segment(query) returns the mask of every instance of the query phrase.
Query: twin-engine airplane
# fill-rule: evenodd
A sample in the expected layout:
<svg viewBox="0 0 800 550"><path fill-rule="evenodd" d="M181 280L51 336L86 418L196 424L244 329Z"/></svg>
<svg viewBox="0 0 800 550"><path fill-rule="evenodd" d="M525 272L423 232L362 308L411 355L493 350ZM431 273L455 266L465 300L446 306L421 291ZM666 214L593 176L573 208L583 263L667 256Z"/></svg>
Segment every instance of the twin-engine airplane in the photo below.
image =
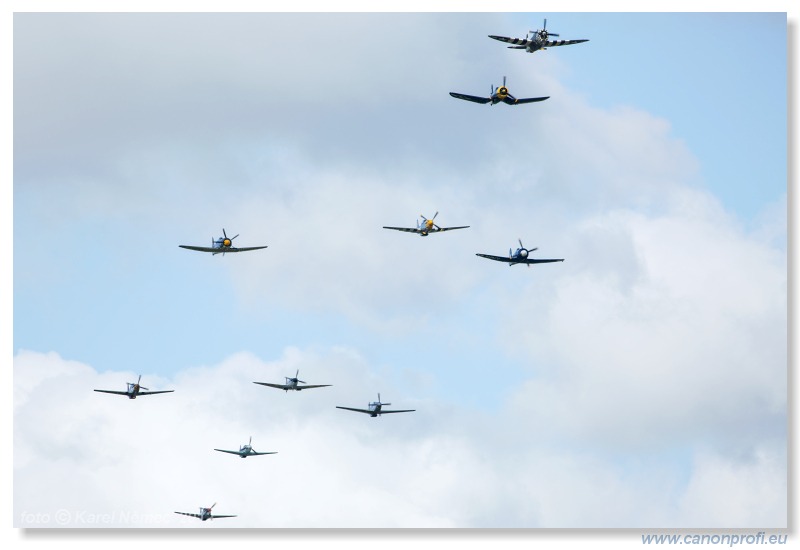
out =
<svg viewBox="0 0 800 550"><path fill-rule="evenodd" d="M555 33L551 33L546 30L546 19L544 19L544 24L542 29L535 31L530 31L526 35L525 39L505 37L503 36L489 35L490 38L515 45L507 48L514 49L522 49L530 53L540 50L544 50L550 47L569 45L576 44L588 41L588 39L568 40L558 40L552 41L548 38L552 36L560 36Z"/></svg>
<svg viewBox="0 0 800 550"><path fill-rule="evenodd" d="M221 253L223 254L228 253L242 252L267 248L267 246L247 247L238 248L232 246L232 243L235 238L239 236L238 234L232 238L228 238L223 227L223 237L219 237L215 241L212 237L212 243L211 247L206 247L186 245L179 245L179 247L192 250L211 253L214 255Z"/></svg>
<svg viewBox="0 0 800 550"><path fill-rule="evenodd" d="M252 447L252 435L247 445L241 445L239 451L235 451L218 449L213 449L216 451L232 454L238 455L242 458L246 458L249 456L255 456L273 454L277 454L277 452L256 452Z"/></svg>
<svg viewBox="0 0 800 550"><path fill-rule="evenodd" d="M336 408L368 414L372 417L376 417L382 414L412 412L416 410L383 410L381 406L388 406L392 403L381 403L380 399L380 395L378 392L378 401L369 403L368 405L368 409L362 409L339 406L336 406Z"/></svg>
<svg viewBox="0 0 800 550"><path fill-rule="evenodd" d="M503 76L503 86L495 88L494 85L490 85L491 95L488 97L482 97L450 92L451 97L482 104L490 103L493 105L502 102L511 105L517 105L543 101L549 98L549 96L530 98L516 98L510 94L506 84L506 76Z"/></svg>
<svg viewBox="0 0 800 550"><path fill-rule="evenodd" d="M280 384L261 382L253 382L253 383L266 386L284 390L287 392L290 390L295 391L300 391L305 389L309 389L323 387L328 387L332 385L309 385L301 386L298 384L307 384L306 382L298 379L299 368L296 373L295 377L285 377L285 384Z"/></svg>
<svg viewBox="0 0 800 550"><path fill-rule="evenodd" d="M527 249L522 244L521 239L519 239L520 246L513 254L510 248L508 257L483 254L478 253L477 256L497 261L507 262L510 266L520 264L528 264L528 268L532 264L559 262L563 262L563 259L535 259L529 258L529 253L538 249L537 248Z"/></svg>
<svg viewBox="0 0 800 550"><path fill-rule="evenodd" d="M149 395L173 392L175 390L153 391L140 391L143 390L148 390L148 388L143 387L140 385L141 375L139 377L136 383L127 383L127 391L117 391L96 389L93 391L126 396L130 399L134 399L138 396Z"/></svg>
<svg viewBox="0 0 800 550"><path fill-rule="evenodd" d="M418 222L417 227L413 228L383 226L383 228L407 232L416 233L423 237L431 233L441 232L445 231L466 228L470 226L447 227L443 228L435 224L434 221L438 214L438 210L431 219L427 219L424 215L421 215L422 221Z"/></svg>
<svg viewBox="0 0 800 550"><path fill-rule="evenodd" d="M216 504L215 502L211 507L207 508L203 507L200 507L200 512L199 514L180 512L174 512L177 514L189 516L198 518L204 521L211 519L221 518L238 517L234 515L215 515L211 514L211 511Z"/></svg>

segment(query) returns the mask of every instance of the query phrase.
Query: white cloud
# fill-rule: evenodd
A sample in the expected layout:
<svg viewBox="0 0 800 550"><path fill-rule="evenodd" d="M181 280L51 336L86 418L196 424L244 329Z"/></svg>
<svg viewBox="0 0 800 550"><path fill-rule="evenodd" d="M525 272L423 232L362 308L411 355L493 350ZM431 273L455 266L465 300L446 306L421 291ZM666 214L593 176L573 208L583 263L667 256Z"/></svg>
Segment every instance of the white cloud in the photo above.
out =
<svg viewBox="0 0 800 550"><path fill-rule="evenodd" d="M251 345L217 324L215 297L198 293L182 311L155 302L149 322L128 330L175 335L208 312L212 336L230 346L224 361L180 370L158 364L158 345L142 381L153 389L176 388L175 394L129 400L93 393L92 388L121 388L140 373L108 371L53 355L20 350L14 362L15 438L15 525L32 526L26 513L69 511L73 526L111 511L111 525L131 525L124 512L135 512L141 525L196 526L171 512L218 502L218 512L240 514L214 526L412 526L595 527L672 526L737 527L785 522L786 333L787 273L783 219L766 209L762 226L745 230L697 182L700 162L673 133L669 121L627 106L602 110L558 83L556 56L536 57L538 71L523 71L532 58L512 56L509 85L517 96L550 94L549 101L526 108L482 107L453 100L445 92L478 93L503 76L474 70L488 65L460 40L443 49L435 18L410 30L393 20L393 42L367 19L331 30L318 16L305 29L320 45L282 27L251 40L258 26L243 18L217 36L201 22L180 36L165 32L108 66L92 35L71 43L78 51L54 49L53 66L64 68L62 56L88 54L87 72L63 72L65 87L32 85L47 72L18 74L35 95L19 94L16 210L25 215L15 242L31 256L43 243L90 237L93 247L71 251L58 272L72 269L91 299L133 300L157 288L190 287L199 268L225 290L232 281L240 313L291 312L286 329L304 332L311 316L335 315L347 325L347 337L391 342L385 365L355 347L289 349L272 361L238 350ZM172 269L178 244L202 244L225 227L241 246L269 244L266 251L224 259L181 251L180 269ZM565 263L512 268L474 257L475 252L502 253L517 240ZM470 229L422 238L381 229L382 225L404 225L437 211L441 225L470 225ZM335 405L363 405L377 394L416 413L372 419L334 409ZM469 385L468 401L509 388L498 412L477 412L435 392ZM335 387L288 395L252 383L291 376L298 368L302 379ZM245 461L213 452L213 447L235 447L252 435L255 448L280 453ZM17 257L15 269L48 274L54 256ZM491 357L474 385L458 363L473 353ZM394 359L410 348L421 365L398 367ZM197 35L210 57L202 68L194 57ZM102 279L135 272L136 287ZM52 111L30 110L25 98L36 99ZM347 33L364 33L362 41L341 43ZM415 337L425 334L437 349L425 349ZM318 62L313 71L303 69L308 54ZM521 372L512 384L505 376L516 368ZM57 88L61 104L46 101Z"/></svg>
<svg viewBox="0 0 800 550"><path fill-rule="evenodd" d="M216 527L555 527L680 525L688 516L705 526L751 525L763 520L779 525L781 477L780 445L762 452L757 460L743 466L737 459L706 451L700 452L687 486L682 468L661 457L652 465L634 451L621 462L612 454L590 452L593 442L586 442L586 451L575 452L570 438L531 430L530 413L517 411L514 417L486 414L402 394L354 352L341 349L313 352L287 348L282 358L266 362L249 354L235 354L219 364L188 369L170 380L145 372L143 378L152 389L174 388L176 393L130 399L95 393L91 389L122 386L134 373L97 373L91 368L50 355L22 351L15 357L14 387L28 387L28 398L15 406L14 525L53 527L59 514L69 519L67 527L145 526L194 527L197 523L172 513L217 503L217 512L237 514L238 518L213 522ZM377 389L396 407L414 407L418 412L375 419L335 409L334 404L363 406ZM251 381L278 381L298 370L308 382L333 383L333 387L291 394L255 385ZM735 513L732 520L709 503L725 475L746 473L751 482L725 487ZM212 448L234 448L252 436L254 448L279 454L243 460L216 452ZM30 525L34 517L49 517L46 525ZM558 423L559 410L551 410L548 420ZM758 487L759 500L746 499Z"/></svg>

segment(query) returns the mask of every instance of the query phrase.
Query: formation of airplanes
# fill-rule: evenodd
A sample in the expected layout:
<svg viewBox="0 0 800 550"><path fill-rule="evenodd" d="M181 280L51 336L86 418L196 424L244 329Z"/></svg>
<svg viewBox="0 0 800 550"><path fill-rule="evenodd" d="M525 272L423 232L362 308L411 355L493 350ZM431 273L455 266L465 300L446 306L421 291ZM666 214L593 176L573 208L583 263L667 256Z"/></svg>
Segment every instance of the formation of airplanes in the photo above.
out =
<svg viewBox="0 0 800 550"><path fill-rule="evenodd" d="M502 102L511 105L517 105L543 101L549 98L549 96L528 98L515 98L509 91L506 85L506 75L503 78L503 85L499 87L490 86L490 97L482 97L453 92L450 92L450 95L455 98L482 104L490 103L493 105Z"/></svg>
<svg viewBox="0 0 800 550"><path fill-rule="evenodd" d="M539 50L545 50L549 47L563 46L577 44L587 42L589 39L565 40L557 40L553 41L548 38L553 37L558 37L559 35L546 30L547 19L545 17L543 28L535 31L529 31L524 39L493 35L489 35L490 38L507 43L514 44L507 47L510 49L519 49L524 50L529 53L533 53Z"/></svg>
<svg viewBox="0 0 800 550"><path fill-rule="evenodd" d="M546 31L547 20L545 19L542 29L529 32L524 39L492 35L488 36L493 39L511 44L510 49L520 49L531 53L551 47L575 44L589 41L587 39L571 40L549 40L560 35ZM503 76L503 85L498 87L490 85L490 95L486 97L449 92L454 98L481 104L489 104L505 103L509 105L519 105L547 100L550 96L523 98L517 98L512 95L506 85L506 76ZM510 266L521 264L527 265L544 263L563 262L565 259L534 259L529 255L538 248L527 249L519 238L519 246L515 251L509 250L508 256L477 253L479 257L506 263ZM223 227L223 236L212 240L210 247L187 245L179 245L181 248L213 254L212 255L253 251L267 248L267 245L247 247L234 247L233 242L240 234L229 238ZM436 224L437 211L431 219L422 214L414 227L382 226L385 229L414 233L423 237L436 233L469 228L470 226L462 226L442 227ZM415 412L415 409L384 409L392 403L383 403L379 392L377 401L367 403L367 408L335 406L339 409L366 414L373 418L386 414ZM252 383L286 391L299 391L316 388L331 387L330 383L311 385L299 379L299 368L293 377L285 376L285 383L256 382ZM126 391L95 389L96 392L120 395L135 399L139 396L170 393L175 390L151 391L140 384L141 374L136 383L127 383ZM239 450L214 449L214 451L235 455L241 458L273 454L278 452L256 452L252 445L252 435L247 444L240 445ZM176 511L175 514L194 517L204 521L211 519L238 517L234 515L222 515L212 514L215 502L211 507L199 507L199 513L193 513Z"/></svg>
<svg viewBox="0 0 800 550"><path fill-rule="evenodd" d="M219 449L213 449L216 451L237 455L242 458L246 458L249 456L256 456L273 454L277 454L277 452L257 452L253 449L252 444L252 436L251 435L248 443L244 445L241 445L238 451L227 450Z"/></svg>

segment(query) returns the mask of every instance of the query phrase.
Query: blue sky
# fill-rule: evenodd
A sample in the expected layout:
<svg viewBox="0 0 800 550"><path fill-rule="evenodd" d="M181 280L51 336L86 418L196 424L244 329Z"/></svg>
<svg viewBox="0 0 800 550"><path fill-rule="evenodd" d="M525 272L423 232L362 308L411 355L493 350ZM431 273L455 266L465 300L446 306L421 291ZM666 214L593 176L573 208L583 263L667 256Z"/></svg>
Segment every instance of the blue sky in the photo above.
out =
<svg viewBox="0 0 800 550"><path fill-rule="evenodd" d="M345 466L336 490L380 493L398 517L308 515L305 525L506 527L779 526L785 523L786 333L786 19L784 14L548 14L202 14L17 14L14 23L14 330L16 431L47 418L51 381L84 388L67 406L83 421L139 431L117 402L98 401L92 387L120 386L137 373L177 392L151 408L169 416L213 400L219 435L268 425L279 442L281 421L320 442L344 440L378 460L394 461L367 444L373 436L403 454L403 435L416 452L400 469L396 486L370 470L362 482ZM30 473L48 466L34 451L44 437L61 441L75 468L88 467L61 435L33 430L15 445L15 508L52 510L54 494L32 499ZM461 488L433 477L429 502L464 501L448 515L430 517L400 481L423 478L438 467L494 485ZM544 19L563 38L590 38L583 44L530 54L507 49L486 34L522 36ZM363 426L363 419L338 416L332 405L363 405L378 392L396 405L417 408L416 417ZM335 384L320 396L302 394L308 417L298 417L287 396L251 385L252 380L279 381L297 368L309 383ZM505 77L516 97L550 95L546 102L522 106L483 106L455 100L448 93L486 94ZM566 258L564 263L512 268L475 257L475 252L502 254L520 238L541 257ZM179 244L206 245L224 227L240 246L269 245L265 250L222 257L181 250ZM380 226L409 224L438 210L440 225L470 225L469 229L427 237L387 231ZM769 483L765 507L734 506L728 477L740 479L742 491ZM325 445L306 441L303 465L332 476L338 462L314 463ZM506 471L531 487L530 508L514 508L517 490L501 481ZM136 506L98 489L74 506ZM614 494L618 506L607 509L590 494ZM666 496L643 510L646 488ZM237 414L225 419L224 398L238 400ZM574 482L579 509L563 494ZM469 506L475 494L488 494L488 504ZM270 402L275 417L254 410ZM165 424L152 439L174 435ZM300 526L290 515L277 525ZM264 526L254 517L237 526ZM180 438L201 437L190 426Z"/></svg>

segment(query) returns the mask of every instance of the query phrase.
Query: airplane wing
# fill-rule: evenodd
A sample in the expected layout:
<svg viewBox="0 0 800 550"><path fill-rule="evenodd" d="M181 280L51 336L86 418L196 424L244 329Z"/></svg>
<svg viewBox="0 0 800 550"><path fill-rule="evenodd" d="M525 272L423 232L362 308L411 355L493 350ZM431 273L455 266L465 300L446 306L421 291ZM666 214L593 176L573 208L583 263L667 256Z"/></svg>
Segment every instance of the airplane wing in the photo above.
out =
<svg viewBox="0 0 800 550"><path fill-rule="evenodd" d="M561 259L528 259L518 262L513 262L516 263L534 264L543 263L562 262L565 260Z"/></svg>
<svg viewBox="0 0 800 550"><path fill-rule="evenodd" d="M284 384L264 383L265 382L253 382L253 383L266 386L284 390L288 387Z"/></svg>
<svg viewBox="0 0 800 550"><path fill-rule="evenodd" d="M99 392L112 394L129 396L130 394L127 392L120 391L102 390L96 389L93 391Z"/></svg>
<svg viewBox="0 0 800 550"><path fill-rule="evenodd" d="M484 254L476 253L476 255L485 258L497 261L512 263L512 261L509 257L505 256L499 256Z"/></svg>
<svg viewBox="0 0 800 550"><path fill-rule="evenodd" d="M411 412L415 412L415 410L382 410L381 409L380 414L397 413Z"/></svg>
<svg viewBox="0 0 800 550"><path fill-rule="evenodd" d="M336 408L357 412L365 413L370 415L375 414L374 411L364 409L352 408L348 407L336 406Z"/></svg>
<svg viewBox="0 0 800 550"><path fill-rule="evenodd" d="M521 49L526 47L530 42L530 40L500 36L492 35L487 35L491 38L500 41L513 44L518 44L521 46L516 46L515 49Z"/></svg>
<svg viewBox="0 0 800 550"><path fill-rule="evenodd" d="M324 387L329 387L332 385L306 385L304 386L299 386L298 385L297 390L301 390L308 389Z"/></svg>
<svg viewBox="0 0 800 550"><path fill-rule="evenodd" d="M548 41L544 43L544 47L550 47L568 45L576 44L581 43L588 41L588 39L580 39L578 40L566 40Z"/></svg>
<svg viewBox="0 0 800 550"><path fill-rule="evenodd" d="M192 517L201 518L201 514L189 513L175 511L174 513L182 515L190 516Z"/></svg>
<svg viewBox="0 0 800 550"><path fill-rule="evenodd" d="M277 452L256 452L254 451L250 453L251 456L262 455L277 454Z"/></svg>
<svg viewBox="0 0 800 550"><path fill-rule="evenodd" d="M491 102L491 98L474 96L464 94L449 92L452 97L477 103L484 104Z"/></svg>
<svg viewBox="0 0 800 550"><path fill-rule="evenodd" d="M241 453L236 451L227 450L217 449L213 449L216 451L232 454L239 456L241 456Z"/></svg>
<svg viewBox="0 0 800 550"><path fill-rule="evenodd" d="M237 248L233 247L227 248L219 248L207 247L184 245L179 245L179 247L186 249L204 252L208 252L216 254L219 253L231 253L242 252L267 248L267 246L249 247L245 247Z"/></svg>
<svg viewBox="0 0 800 550"><path fill-rule="evenodd" d="M235 515L211 515L210 518L214 519L223 518L238 517Z"/></svg>
<svg viewBox="0 0 800 550"><path fill-rule="evenodd" d="M507 104L514 105L530 103L543 101L549 98L549 96L544 96L546 97L526 98L514 99L513 102L505 101Z"/></svg>
<svg viewBox="0 0 800 550"><path fill-rule="evenodd" d="M166 390L162 391L151 391L141 392L141 391L137 393L137 396L148 395L158 394L174 392L174 390Z"/></svg>
<svg viewBox="0 0 800 550"><path fill-rule="evenodd" d="M204 252L216 253L224 251L220 248L206 247L197 246L183 245L179 245L179 247L186 249Z"/></svg>
<svg viewBox="0 0 800 550"><path fill-rule="evenodd" d="M269 247L265 245L265 246L250 247L230 248L226 250L222 251L226 253L231 252L243 252L262 249ZM236 517L234 516L223 516L226 517Z"/></svg>
<svg viewBox="0 0 800 550"><path fill-rule="evenodd" d="M471 226L459 226L457 227L448 227L436 229L435 232L440 232L458 229L467 228Z"/></svg>
<svg viewBox="0 0 800 550"><path fill-rule="evenodd" d="M383 226L383 228L407 232L417 233L421 233L422 232L420 229L416 228L407 228L395 227Z"/></svg>
<svg viewBox="0 0 800 550"><path fill-rule="evenodd" d="M497 261L505 262L510 265L521 264L535 264L542 263L563 262L563 259L526 259L514 260L506 256L499 256L483 254L479 253L475 255L485 258Z"/></svg>

